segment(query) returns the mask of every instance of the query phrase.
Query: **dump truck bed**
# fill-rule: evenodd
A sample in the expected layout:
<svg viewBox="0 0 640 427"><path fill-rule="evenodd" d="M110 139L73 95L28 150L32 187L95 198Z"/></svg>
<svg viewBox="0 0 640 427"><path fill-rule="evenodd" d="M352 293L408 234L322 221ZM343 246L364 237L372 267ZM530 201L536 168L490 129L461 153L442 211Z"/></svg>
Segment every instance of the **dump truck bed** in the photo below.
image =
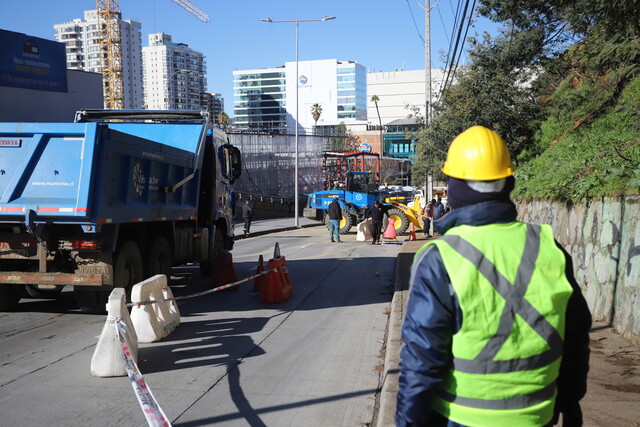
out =
<svg viewBox="0 0 640 427"><path fill-rule="evenodd" d="M0 222L25 221L67 223L112 223L154 220L161 218L186 218L196 215L199 178L198 161L202 161L198 154L203 145L205 125L197 123L0 123Z"/></svg>

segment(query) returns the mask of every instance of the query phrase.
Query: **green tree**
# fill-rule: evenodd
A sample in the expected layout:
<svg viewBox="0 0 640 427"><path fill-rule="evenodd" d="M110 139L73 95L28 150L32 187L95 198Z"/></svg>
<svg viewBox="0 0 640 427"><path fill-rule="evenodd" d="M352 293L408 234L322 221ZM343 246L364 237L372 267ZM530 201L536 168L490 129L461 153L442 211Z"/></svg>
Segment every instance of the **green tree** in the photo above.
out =
<svg viewBox="0 0 640 427"><path fill-rule="evenodd" d="M355 151L359 148L360 141L358 137L353 135L347 128L344 122L342 122L336 126L333 137L329 138L329 143L327 149L328 151L345 152Z"/></svg>
<svg viewBox="0 0 640 427"><path fill-rule="evenodd" d="M375 105L377 114L379 120L379 124L380 130L379 128L380 136L380 143L382 146L384 142L383 137L383 131L380 113L379 110L378 102L380 101L379 97L377 95L373 95L371 98L371 103L372 101ZM382 150L384 151L384 146ZM382 154L384 153L379 153Z"/></svg>
<svg viewBox="0 0 640 427"><path fill-rule="evenodd" d="M318 121L321 116L323 110L322 109L321 105L317 103L316 103L312 105L311 110L311 114L316 126Z"/></svg>
<svg viewBox="0 0 640 427"><path fill-rule="evenodd" d="M229 117L227 113L223 111L223 112L218 113L217 117L217 121L220 126L222 129L226 129L228 125L229 121Z"/></svg>
<svg viewBox="0 0 640 427"><path fill-rule="evenodd" d="M472 63L466 67L458 70L456 82L447 87L433 106L432 120L429 126L417 134L417 157L412 169L413 175L418 181L424 180L427 174L432 174L435 179L445 179L440 173L450 142L461 132L473 125L482 125L494 130L503 136L515 158L529 145L543 117L543 112L536 96L529 82L535 75L536 68L528 66L520 51L514 51L509 48L509 40L503 36L493 39L487 36L481 42L477 42L469 53ZM421 119L416 111L416 119Z"/></svg>

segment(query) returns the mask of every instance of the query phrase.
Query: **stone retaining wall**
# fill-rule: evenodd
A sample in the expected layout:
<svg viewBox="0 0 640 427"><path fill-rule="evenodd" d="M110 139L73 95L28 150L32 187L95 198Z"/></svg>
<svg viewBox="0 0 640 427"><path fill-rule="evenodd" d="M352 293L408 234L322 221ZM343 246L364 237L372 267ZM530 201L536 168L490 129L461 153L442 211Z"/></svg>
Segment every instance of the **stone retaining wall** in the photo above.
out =
<svg viewBox="0 0 640 427"><path fill-rule="evenodd" d="M621 334L635 344L640 344L640 196L606 198L592 202L589 206L579 205L568 207L562 204L545 201L518 203L519 219L526 222L552 225L556 238L572 256L575 276L582 289L594 319L606 321Z"/></svg>

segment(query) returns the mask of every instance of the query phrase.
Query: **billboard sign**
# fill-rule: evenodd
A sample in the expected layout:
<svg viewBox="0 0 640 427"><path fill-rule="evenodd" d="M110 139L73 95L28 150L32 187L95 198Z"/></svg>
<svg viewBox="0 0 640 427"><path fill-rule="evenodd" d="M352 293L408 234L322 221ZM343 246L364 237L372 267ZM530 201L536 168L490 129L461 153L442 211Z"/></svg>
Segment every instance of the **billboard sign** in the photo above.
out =
<svg viewBox="0 0 640 427"><path fill-rule="evenodd" d="M30 89L63 92L67 92L66 51L64 43L57 42L10 31L0 30L0 86L6 86Z"/></svg>
<svg viewBox="0 0 640 427"><path fill-rule="evenodd" d="M370 144L366 143L360 143L359 147L360 151L367 153L370 153L372 150L372 148Z"/></svg>

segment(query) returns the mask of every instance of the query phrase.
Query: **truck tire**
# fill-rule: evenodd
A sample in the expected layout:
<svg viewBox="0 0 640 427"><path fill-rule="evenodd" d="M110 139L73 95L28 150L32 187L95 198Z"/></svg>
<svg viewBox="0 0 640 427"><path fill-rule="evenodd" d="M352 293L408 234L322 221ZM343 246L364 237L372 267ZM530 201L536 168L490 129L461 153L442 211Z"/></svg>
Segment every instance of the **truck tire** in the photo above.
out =
<svg viewBox="0 0 640 427"><path fill-rule="evenodd" d="M141 254L137 244L132 241L126 241L116 252L114 266L114 287L121 287L126 289L129 295L132 286L144 280L143 262Z"/></svg>
<svg viewBox="0 0 640 427"><path fill-rule="evenodd" d="M394 227L398 235L405 233L409 226L409 221L405 214L399 209L395 208L391 209L387 212L389 217L390 218L394 219ZM385 217L383 221L383 233L387 226L388 219Z"/></svg>
<svg viewBox="0 0 640 427"><path fill-rule="evenodd" d="M213 238L213 248L209 248L209 254L208 258L201 261L199 265L201 274L206 277L210 277L214 273L215 267L218 261L219 255L218 251L225 248L224 241L224 236L221 230L217 226Z"/></svg>
<svg viewBox="0 0 640 427"><path fill-rule="evenodd" d="M343 209L342 212L342 218L340 221L340 225L339 232L340 234L344 234L348 233L352 226L353 225L352 220L352 215L347 211Z"/></svg>
<svg viewBox="0 0 640 427"><path fill-rule="evenodd" d="M151 277L157 274L164 274L167 278L168 281L171 276L171 269L173 260L170 246L166 238L162 237L158 237L153 242L149 250L145 265L145 278Z"/></svg>
<svg viewBox="0 0 640 427"><path fill-rule="evenodd" d="M21 297L21 289L20 289L14 285L0 285L0 311L8 311L14 309L17 305Z"/></svg>
<svg viewBox="0 0 640 427"><path fill-rule="evenodd" d="M57 299L61 292L64 287L62 286L58 286L54 289L40 289L34 285L25 285L26 291L29 296L33 298L44 299Z"/></svg>
<svg viewBox="0 0 640 427"><path fill-rule="evenodd" d="M83 313L92 314L104 314L106 311L106 305L110 291L94 291L83 289L79 287L74 289L74 294L77 306Z"/></svg>
<svg viewBox="0 0 640 427"><path fill-rule="evenodd" d="M127 300L130 300L130 293L133 285L142 281L144 277L142 256L136 243L132 241L127 241L116 251L113 272L113 279L114 287L121 287L126 289L127 296ZM106 312L106 304L111 291L99 291L84 289L80 286L74 290L77 305L83 313L102 314Z"/></svg>

